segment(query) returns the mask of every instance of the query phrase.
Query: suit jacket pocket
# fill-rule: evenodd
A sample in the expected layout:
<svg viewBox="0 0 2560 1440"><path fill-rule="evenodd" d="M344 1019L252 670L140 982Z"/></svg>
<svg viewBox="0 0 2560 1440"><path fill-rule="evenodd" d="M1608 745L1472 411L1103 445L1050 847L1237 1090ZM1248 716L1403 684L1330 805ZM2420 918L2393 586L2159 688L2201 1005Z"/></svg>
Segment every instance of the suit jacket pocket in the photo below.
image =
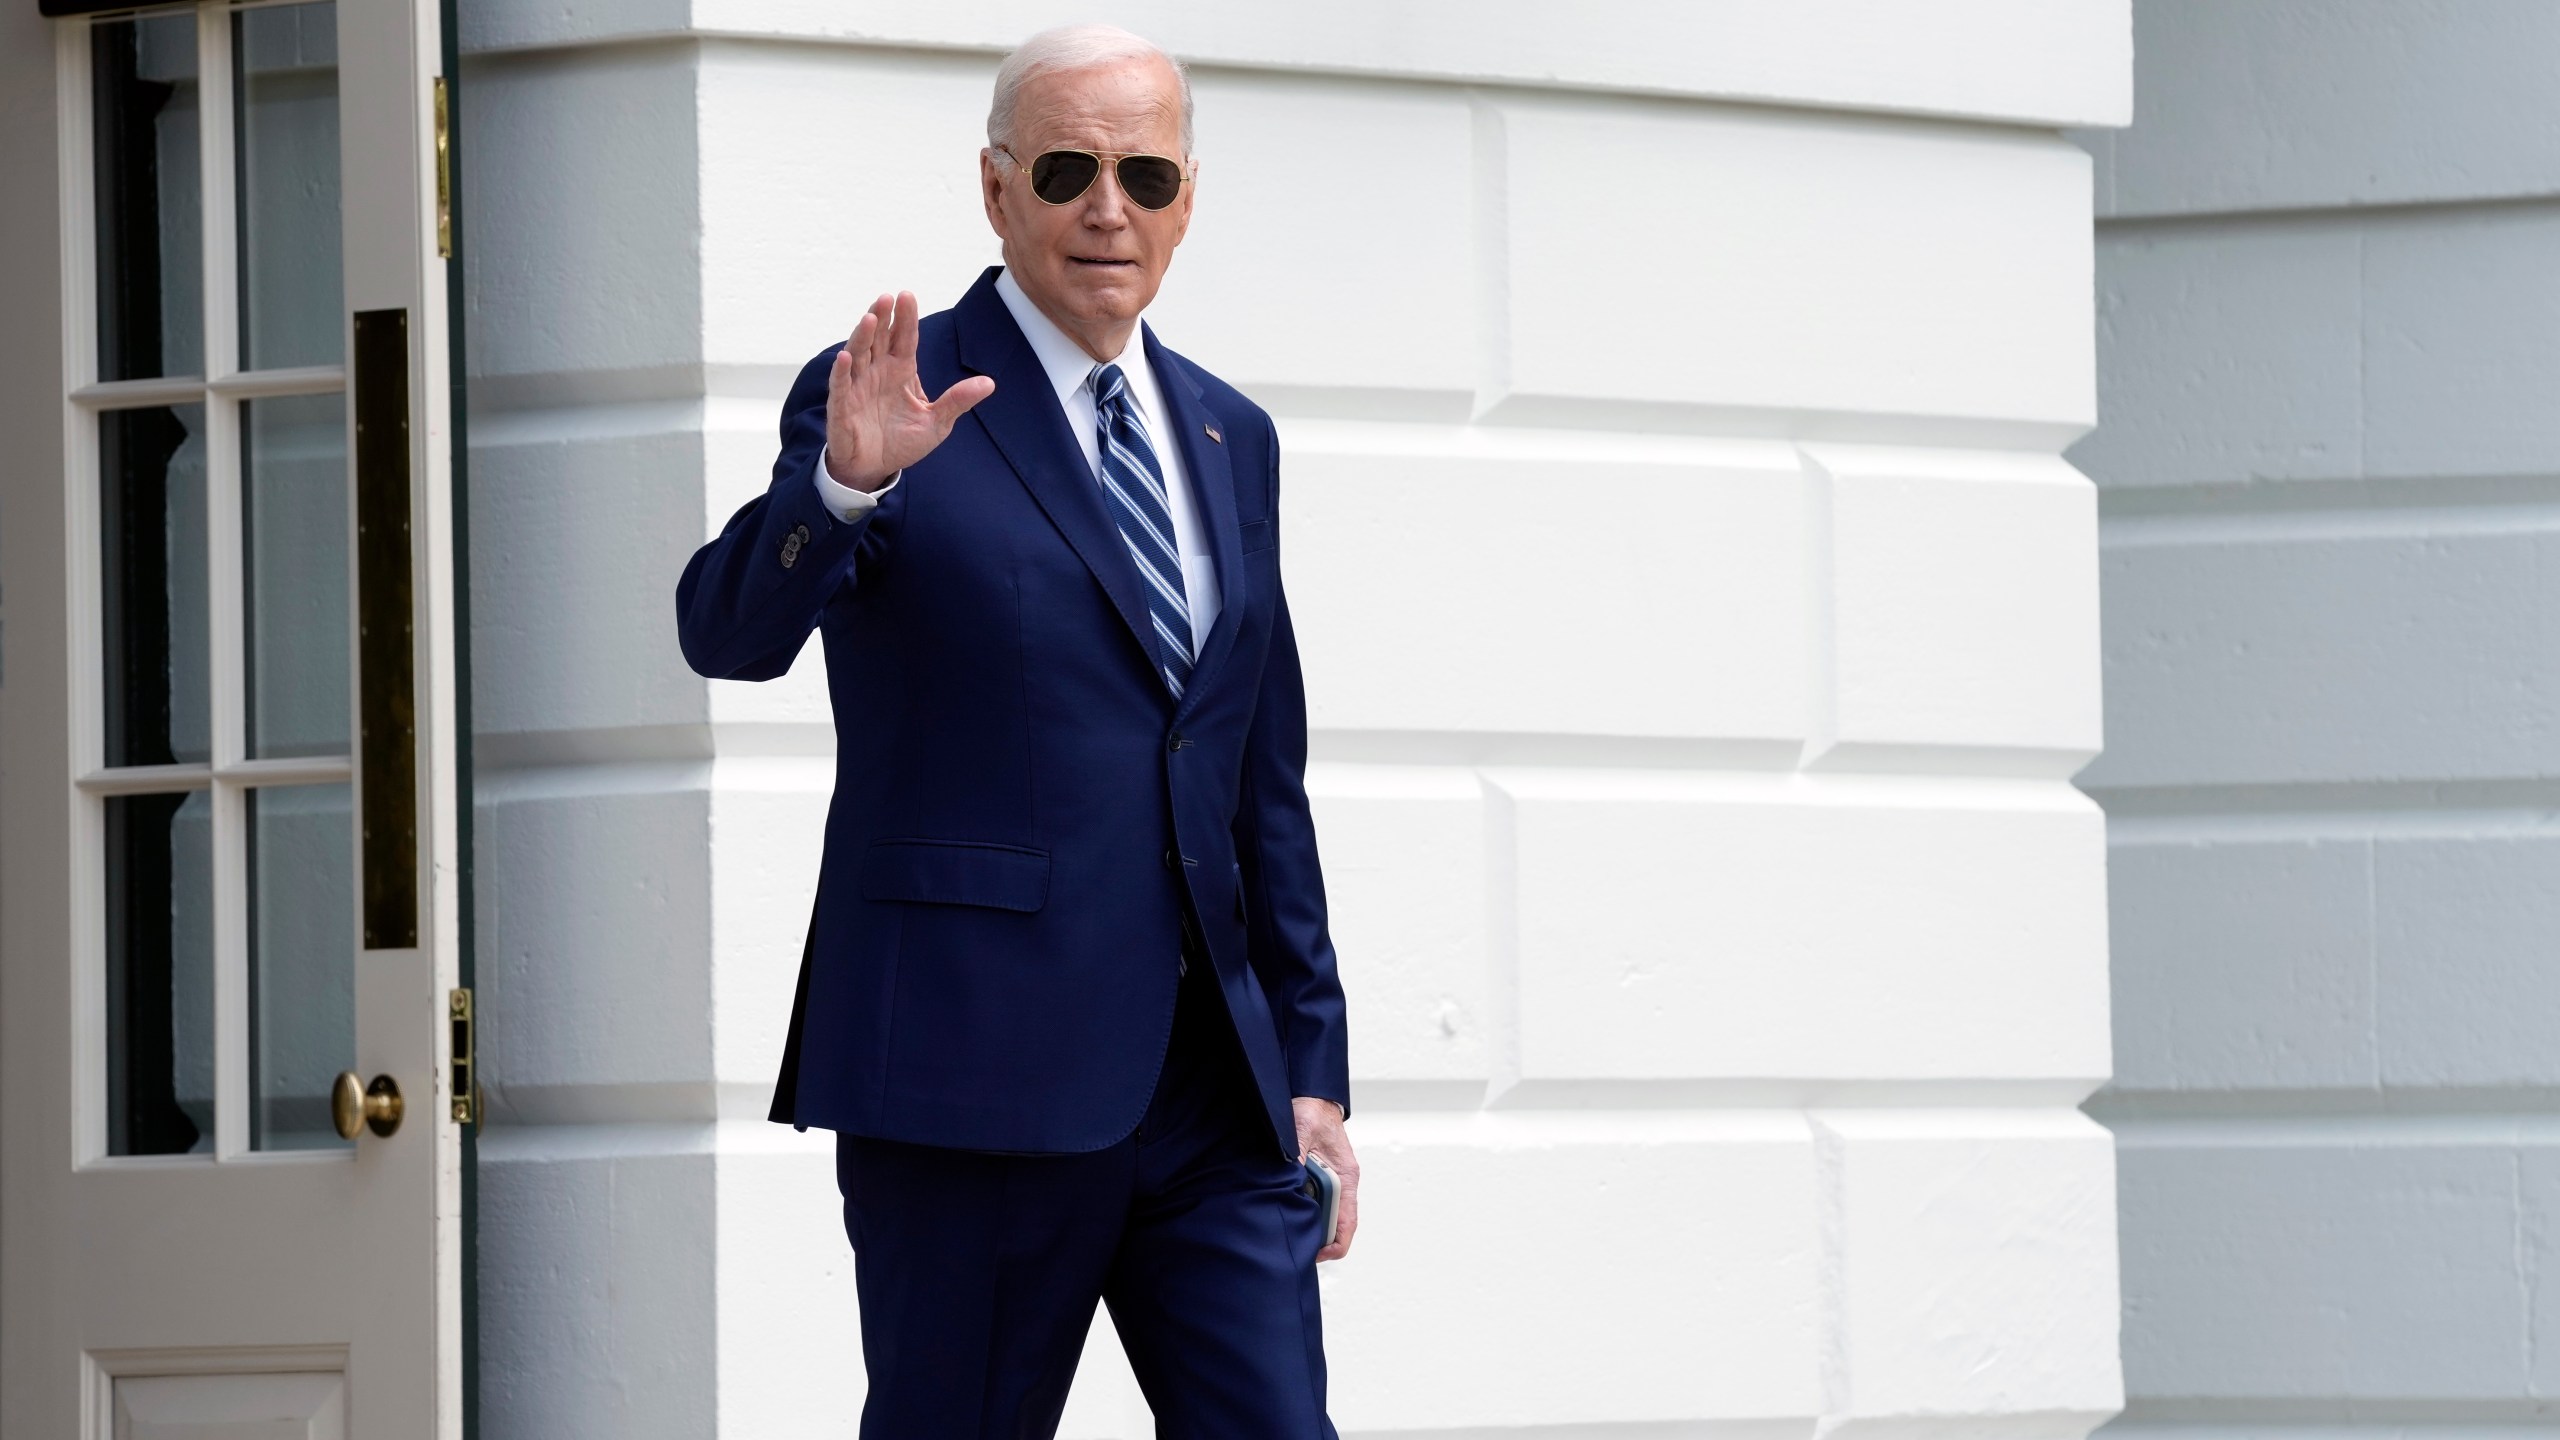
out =
<svg viewBox="0 0 2560 1440"><path fill-rule="evenodd" d="M991 843L921 839L893 839L873 843L866 854L860 876L862 895L871 900L986 907L1021 912L1039 911L1045 903L1051 857L1044 851Z"/></svg>
<svg viewBox="0 0 2560 1440"><path fill-rule="evenodd" d="M1276 530L1269 517L1240 522L1240 549L1247 554L1272 548L1276 543Z"/></svg>

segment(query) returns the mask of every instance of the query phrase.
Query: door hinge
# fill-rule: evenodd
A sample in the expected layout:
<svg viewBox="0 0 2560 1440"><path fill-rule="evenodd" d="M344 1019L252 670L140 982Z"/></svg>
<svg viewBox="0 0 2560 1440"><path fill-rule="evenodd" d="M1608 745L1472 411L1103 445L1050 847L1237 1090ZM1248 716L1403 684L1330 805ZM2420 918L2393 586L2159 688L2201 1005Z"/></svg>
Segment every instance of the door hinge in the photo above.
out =
<svg viewBox="0 0 2560 1440"><path fill-rule="evenodd" d="M481 1098L476 1079L476 1046L474 996L470 987L456 987L449 994L451 1118L458 1124L475 1125L481 1112Z"/></svg>
<svg viewBox="0 0 2560 1440"><path fill-rule="evenodd" d="M436 243L439 258L452 258L451 189L451 153L448 87L445 77L439 76L433 79L433 103Z"/></svg>

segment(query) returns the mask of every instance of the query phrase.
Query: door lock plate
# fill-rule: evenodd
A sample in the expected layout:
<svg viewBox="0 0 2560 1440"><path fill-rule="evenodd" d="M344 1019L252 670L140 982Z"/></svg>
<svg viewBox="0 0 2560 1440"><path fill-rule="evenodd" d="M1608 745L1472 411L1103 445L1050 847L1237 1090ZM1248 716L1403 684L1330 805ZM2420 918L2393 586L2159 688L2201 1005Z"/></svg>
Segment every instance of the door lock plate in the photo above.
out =
<svg viewBox="0 0 2560 1440"><path fill-rule="evenodd" d="M476 1084L476 1030L473 991L467 987L456 987L449 994L450 1062L450 1114L455 1123L466 1125L477 1124L480 1112L480 1097Z"/></svg>

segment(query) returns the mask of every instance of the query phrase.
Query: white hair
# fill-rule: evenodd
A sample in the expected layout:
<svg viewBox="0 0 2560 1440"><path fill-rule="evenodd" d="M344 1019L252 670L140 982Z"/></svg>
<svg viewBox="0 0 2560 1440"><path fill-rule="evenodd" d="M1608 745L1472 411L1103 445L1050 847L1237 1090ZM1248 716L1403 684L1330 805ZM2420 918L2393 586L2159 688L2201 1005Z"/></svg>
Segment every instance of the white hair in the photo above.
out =
<svg viewBox="0 0 2560 1440"><path fill-rule="evenodd" d="M1007 55L997 71L987 128L990 147L1007 148L1013 139L1012 128L1021 91L1032 77L1046 73L1087 69L1133 59L1156 57L1167 61L1177 77L1180 99L1181 140L1186 159L1193 143L1193 100L1187 72L1180 62L1146 39L1119 27L1099 24L1080 24L1053 28L1032 36Z"/></svg>

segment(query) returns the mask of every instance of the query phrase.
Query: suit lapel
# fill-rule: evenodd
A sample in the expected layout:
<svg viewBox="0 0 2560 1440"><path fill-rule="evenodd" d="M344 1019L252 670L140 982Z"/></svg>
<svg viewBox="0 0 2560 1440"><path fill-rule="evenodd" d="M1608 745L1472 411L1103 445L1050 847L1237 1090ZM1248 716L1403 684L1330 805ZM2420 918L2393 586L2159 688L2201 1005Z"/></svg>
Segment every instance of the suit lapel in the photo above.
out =
<svg viewBox="0 0 2560 1440"><path fill-rule="evenodd" d="M1134 563L1060 407L1047 374L994 288L995 268L990 268L955 307L955 325L962 366L996 379L997 391L970 411L1061 534L1100 583L1154 671L1153 624Z"/></svg>
<svg viewBox="0 0 2560 1440"><path fill-rule="evenodd" d="M1201 646L1177 716L1192 708L1214 679L1217 668L1230 649L1241 620L1242 581L1241 540L1228 448L1213 416L1206 409L1184 363L1159 346L1151 330L1144 331L1145 351L1158 379L1158 389L1171 413L1168 423L1181 452L1214 554L1221 599L1219 615Z"/></svg>

